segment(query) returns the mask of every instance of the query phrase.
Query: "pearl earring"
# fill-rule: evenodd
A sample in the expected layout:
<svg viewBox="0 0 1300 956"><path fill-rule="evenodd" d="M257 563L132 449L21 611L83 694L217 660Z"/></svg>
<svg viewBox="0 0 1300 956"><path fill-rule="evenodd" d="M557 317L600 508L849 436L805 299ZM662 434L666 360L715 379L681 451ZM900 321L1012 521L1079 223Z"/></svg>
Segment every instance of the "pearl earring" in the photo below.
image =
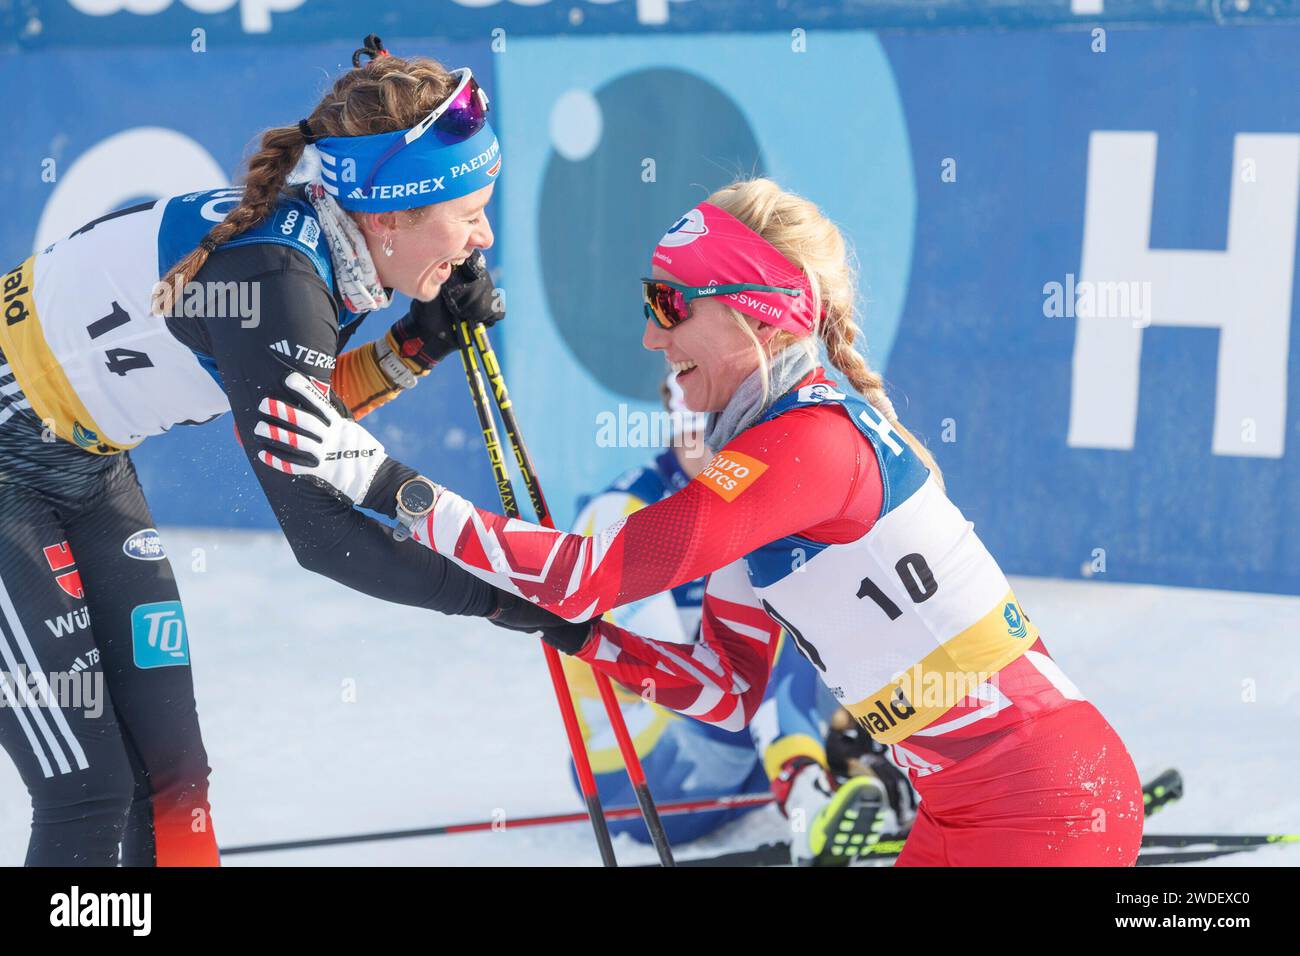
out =
<svg viewBox="0 0 1300 956"><path fill-rule="evenodd" d="M393 255L393 241L391 236L386 238L382 247L384 255L390 257Z"/></svg>

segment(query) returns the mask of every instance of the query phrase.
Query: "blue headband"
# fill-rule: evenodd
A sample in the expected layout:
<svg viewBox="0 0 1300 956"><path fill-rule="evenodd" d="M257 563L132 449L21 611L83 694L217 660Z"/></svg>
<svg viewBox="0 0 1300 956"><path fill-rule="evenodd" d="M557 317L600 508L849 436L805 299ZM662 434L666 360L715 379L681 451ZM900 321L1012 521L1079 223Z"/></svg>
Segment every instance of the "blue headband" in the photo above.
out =
<svg viewBox="0 0 1300 956"><path fill-rule="evenodd" d="M501 167L499 144L490 124L484 122L482 128L468 138L451 143L443 142L433 129L403 147L375 170L375 165L395 143L406 137L408 130L362 136L323 138L314 143L321 156L321 183L344 210L377 212L406 209L459 198L495 182ZM373 174L373 180L367 190L364 180Z"/></svg>

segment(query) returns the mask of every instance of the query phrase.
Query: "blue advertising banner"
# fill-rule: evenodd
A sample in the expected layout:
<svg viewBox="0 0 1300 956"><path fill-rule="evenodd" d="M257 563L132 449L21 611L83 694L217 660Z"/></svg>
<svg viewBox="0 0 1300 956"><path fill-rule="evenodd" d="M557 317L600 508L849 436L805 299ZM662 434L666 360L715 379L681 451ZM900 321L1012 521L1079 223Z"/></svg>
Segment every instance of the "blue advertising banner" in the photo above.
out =
<svg viewBox="0 0 1300 956"><path fill-rule="evenodd" d="M302 117L369 29L394 48L471 66L493 96L505 167L489 213L498 237L491 254L510 316L497 333L513 397L558 521L572 520L575 501L652 455L660 434L636 426L658 411L662 358L643 350L639 284L655 242L683 211L738 176L765 175L816 202L849 239L859 264L864 353L889 381L901 418L935 450L953 497L1009 572L1300 593L1300 441L1292 341L1300 169L1300 25L1190 25L1247 13L1208 3L912 4L938 24L993 23L1025 30L921 30L896 3L764 5L714 1L389 4L383 12L322 0L249 0L200 13L180 1L78 0L7 8L21 51L0 56L11 133L0 147L0 183L8 197L0 253L8 264L98 215L140 199L227 184L258 130ZM225 420L152 439L135 452L159 524L274 525ZM394 455L486 505L496 500L460 369L452 362L366 421ZM1250 17L1294 18L1295 3L1247 4ZM405 306L368 318L360 338L377 338ZM850 29L854 17L903 30ZM404 38L471 35L474 43ZM192 48L196 27L205 28L205 52ZM1115 26L1129 16L1161 27Z"/></svg>
<svg viewBox="0 0 1300 956"><path fill-rule="evenodd" d="M509 371L557 512L650 454L654 436L630 425L658 409L655 386L663 361L642 350L637 278L646 272L653 244L678 215L738 174L764 174L817 202L858 249L868 358L886 373L903 420L935 449L954 497L1010 572L1300 592L1300 457L1291 332L1300 151L1300 91L1288 77L1300 56L1300 30L1290 28L922 34L812 33L801 51L783 34L709 38L524 41L498 63L501 94L512 102L504 139L518 160L505 188L506 272L515 307L506 335L517 361ZM617 447L601 447L602 423L616 422Z"/></svg>
<svg viewBox="0 0 1300 956"><path fill-rule="evenodd" d="M883 47L872 33L814 34L814 56L791 52L788 38L778 33L731 37L724 46L707 37L683 37L668 41L625 37L570 41L522 40L497 64L501 96L514 102L502 129L514 166L502 185L510 320L503 326L510 353L529 357L510 366L511 387L535 455L546 464L548 496L558 518L573 518L576 497L599 490L623 470L654 456L657 433L636 431L633 422L653 420L666 367L662 355L641 348L644 320L638 277L649 274L652 246L687 209L739 175L767 175L819 202L830 217L851 227L862 265L862 284L873 304L864 321L873 361L884 366L898 329L913 255L916 201L906 119ZM816 108L805 107L815 90L828 97Z"/></svg>
<svg viewBox="0 0 1300 956"><path fill-rule="evenodd" d="M967 38L899 36L886 41L909 123L918 187L917 255L906 308L887 374L908 395L904 415L929 437L950 474L953 495L1009 570L1064 576L1100 573L1111 579L1300 593L1300 368L1294 348L1297 206L1300 193L1300 89L1292 78L1300 55L1300 29L1274 28L1109 31L1104 53L1079 36L1049 32ZM947 157L955 162L955 182L940 175ZM955 439L943 444L944 424L952 419Z"/></svg>
<svg viewBox="0 0 1300 956"><path fill-rule="evenodd" d="M27 48L188 43L196 29L219 48L238 43L298 44L377 34L505 43L513 36L635 34L848 29L920 29L978 27L1007 28L1135 23L1188 23L1238 24L1300 17L1300 0L1269 0L1246 3L1215 0L837 0L475 0L388 0L382 3L358 3L353 0L25 0L0 8L0 24L7 41Z"/></svg>

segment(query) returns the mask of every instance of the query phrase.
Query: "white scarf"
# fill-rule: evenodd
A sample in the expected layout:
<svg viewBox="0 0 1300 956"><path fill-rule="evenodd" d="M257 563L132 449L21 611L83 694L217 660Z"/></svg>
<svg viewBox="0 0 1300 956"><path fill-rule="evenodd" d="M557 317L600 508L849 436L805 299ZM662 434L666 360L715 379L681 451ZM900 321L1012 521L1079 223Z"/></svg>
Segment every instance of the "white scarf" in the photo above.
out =
<svg viewBox="0 0 1300 956"><path fill-rule="evenodd" d="M314 208L327 241L337 283L346 307L350 312L360 314L385 308L391 302L378 276L377 271L363 236L353 220L338 204L318 180L306 184L306 195Z"/></svg>

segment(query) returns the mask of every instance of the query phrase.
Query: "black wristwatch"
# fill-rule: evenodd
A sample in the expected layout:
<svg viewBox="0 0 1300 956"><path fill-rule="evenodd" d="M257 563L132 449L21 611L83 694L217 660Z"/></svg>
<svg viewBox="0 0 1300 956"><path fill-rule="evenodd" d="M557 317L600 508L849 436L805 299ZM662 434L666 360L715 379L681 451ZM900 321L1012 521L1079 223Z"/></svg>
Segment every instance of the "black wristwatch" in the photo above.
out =
<svg viewBox="0 0 1300 956"><path fill-rule="evenodd" d="M393 530L393 537L399 541L405 540L411 536L410 530L414 523L428 515L435 506L441 487L423 476L417 475L404 482L397 491L395 514L397 525Z"/></svg>

